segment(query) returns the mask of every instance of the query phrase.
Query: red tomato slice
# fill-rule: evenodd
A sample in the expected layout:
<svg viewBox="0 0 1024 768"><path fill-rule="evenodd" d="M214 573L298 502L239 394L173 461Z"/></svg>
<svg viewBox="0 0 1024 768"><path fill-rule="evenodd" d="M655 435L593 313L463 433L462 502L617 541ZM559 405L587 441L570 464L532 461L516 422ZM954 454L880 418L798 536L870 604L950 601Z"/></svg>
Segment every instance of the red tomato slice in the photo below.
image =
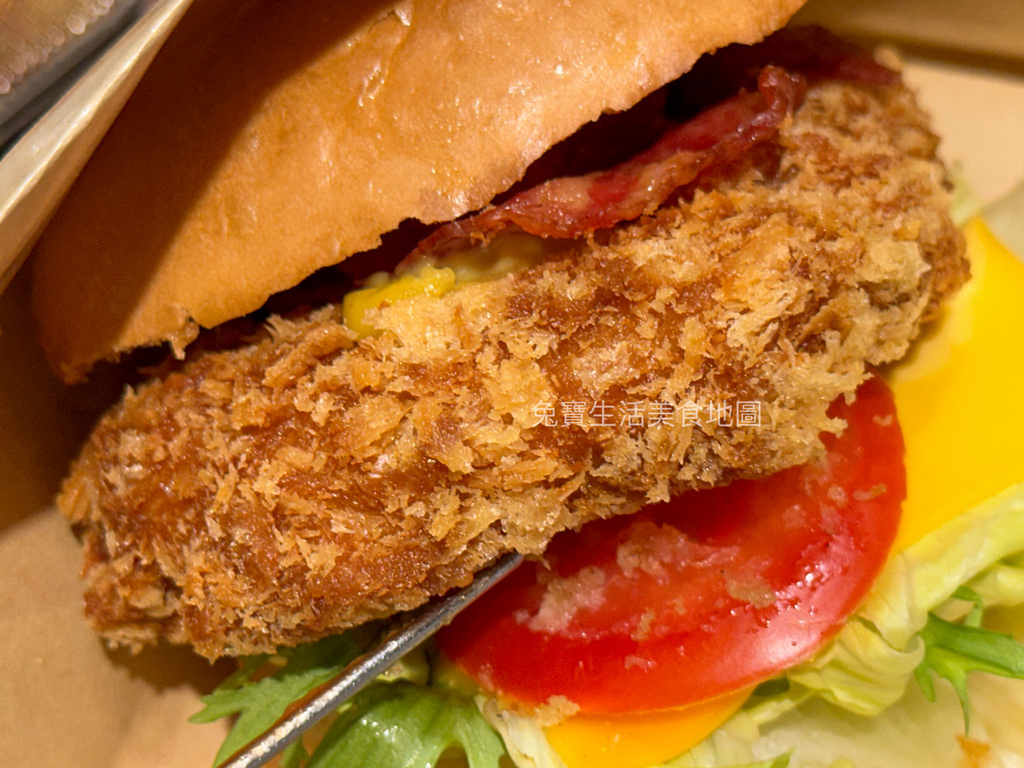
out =
<svg viewBox="0 0 1024 768"><path fill-rule="evenodd" d="M623 713L671 708L709 699L759 682L811 656L836 633L865 596L883 566L896 533L905 487L902 440L889 387L876 377L862 385L853 404L837 401L829 412L846 420L849 426L840 438L824 435L827 459L756 481L739 481L724 488L688 493L668 503L650 506L636 515L587 524L580 532L557 535L545 555L546 565L530 562L464 612L437 637L442 650L485 688L536 706L558 694L576 703L582 712Z"/></svg>

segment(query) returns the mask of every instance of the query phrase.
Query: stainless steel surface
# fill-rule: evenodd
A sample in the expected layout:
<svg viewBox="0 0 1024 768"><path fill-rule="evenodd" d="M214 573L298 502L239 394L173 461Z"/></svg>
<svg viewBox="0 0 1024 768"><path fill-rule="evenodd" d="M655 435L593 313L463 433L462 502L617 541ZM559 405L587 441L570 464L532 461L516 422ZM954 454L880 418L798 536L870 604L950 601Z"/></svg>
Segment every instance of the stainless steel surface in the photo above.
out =
<svg viewBox="0 0 1024 768"><path fill-rule="evenodd" d="M8 285L47 220L127 99L142 73L192 0L158 0L85 73L64 96L31 127L0 159L0 293Z"/></svg>
<svg viewBox="0 0 1024 768"><path fill-rule="evenodd" d="M54 98L52 86L98 48L129 20L139 0L8 0L0 3L0 145L5 144L13 135L41 113Z"/></svg>
<svg viewBox="0 0 1024 768"><path fill-rule="evenodd" d="M513 553L505 556L488 568L478 573L471 584L427 605L412 614L367 653L355 660L339 675L326 683L294 710L282 718L275 726L240 750L219 768L257 768L264 765L325 716L334 711L403 656L451 621L454 616L518 566L523 556Z"/></svg>

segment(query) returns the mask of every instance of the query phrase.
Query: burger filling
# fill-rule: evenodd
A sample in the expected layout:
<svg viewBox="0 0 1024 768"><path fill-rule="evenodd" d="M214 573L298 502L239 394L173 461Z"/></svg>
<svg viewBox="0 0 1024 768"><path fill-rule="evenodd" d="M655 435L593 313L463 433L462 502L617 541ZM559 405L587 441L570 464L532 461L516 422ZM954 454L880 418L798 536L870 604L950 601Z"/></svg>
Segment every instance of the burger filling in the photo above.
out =
<svg viewBox="0 0 1024 768"><path fill-rule="evenodd" d="M195 349L181 366L132 392L101 421L66 482L59 504L85 538L88 618L111 641L135 646L164 636L210 655L252 655L242 672L211 698L203 720L240 713L222 758L270 725L295 698L332 675L392 615L469 581L474 571L510 549L549 558L522 571L504 592L440 639L448 659L413 657L342 710L308 764L431 764L451 745L461 745L475 766L495 765L504 749L542 763L560 737L538 725L581 713L605 716L692 706L698 740L756 691L747 713L778 712L810 696L860 701L839 678L857 665L832 659L858 644L893 648L892 666L876 675L890 693L916 669L954 679L982 657L963 650L962 635L926 615L995 561L941 581L901 645L877 604L897 605L885 582L863 602L890 552L903 493L899 428L885 387L869 377L870 367L900 358L919 329L966 278L962 238L949 219L944 175L923 116L895 73L819 31L785 31L759 46L725 49L655 98L657 137L634 155L608 163L616 143L601 137L554 150L524 184L476 215L442 226L421 241L395 270L312 312L271 317L264 329L228 349ZM985 663L1015 671L1004 647ZM1000 506L990 524L1009 525Z"/></svg>

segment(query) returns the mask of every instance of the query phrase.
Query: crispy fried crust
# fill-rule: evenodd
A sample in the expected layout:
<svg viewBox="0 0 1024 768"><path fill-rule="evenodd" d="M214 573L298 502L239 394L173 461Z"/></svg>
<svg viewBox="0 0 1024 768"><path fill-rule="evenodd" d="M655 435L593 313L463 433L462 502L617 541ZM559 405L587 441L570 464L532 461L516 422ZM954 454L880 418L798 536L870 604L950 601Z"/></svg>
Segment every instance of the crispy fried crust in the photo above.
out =
<svg viewBox="0 0 1024 768"><path fill-rule="evenodd" d="M816 87L776 144L759 149L659 214L592 240L558 261L435 297L397 302L371 318L385 334L358 342L331 306L298 321L272 320L269 337L237 351L202 354L166 379L138 388L102 420L68 478L58 504L85 534L88 617L111 641L134 644L164 635L210 656L269 651L416 605L432 595L468 581L474 571L506 549L539 553L554 533L593 518L624 513L680 490L771 472L814 456L820 431L837 429L824 414L829 401L860 383L866 368L901 356L923 320L967 276L961 237L948 219L942 169L934 158L935 141L906 89L830 84ZM611 426L564 426L567 403L650 406L660 400L674 405L761 402L761 426L684 426L679 414L669 423L623 426L619 409ZM562 405L557 426L538 424L542 404Z"/></svg>
<svg viewBox="0 0 1024 768"><path fill-rule="evenodd" d="M52 220L35 251L33 301L44 352L65 381L81 380L95 361L166 341L180 349L199 332L257 309L273 294L291 287L316 270L373 247L406 218L442 223L481 206L510 186L543 151L607 111L623 110L687 70L701 54L733 42L753 43L783 25L804 0L648 0L639 9L634 0L502 2L495 0L313 0L206 0L194 3Z"/></svg>

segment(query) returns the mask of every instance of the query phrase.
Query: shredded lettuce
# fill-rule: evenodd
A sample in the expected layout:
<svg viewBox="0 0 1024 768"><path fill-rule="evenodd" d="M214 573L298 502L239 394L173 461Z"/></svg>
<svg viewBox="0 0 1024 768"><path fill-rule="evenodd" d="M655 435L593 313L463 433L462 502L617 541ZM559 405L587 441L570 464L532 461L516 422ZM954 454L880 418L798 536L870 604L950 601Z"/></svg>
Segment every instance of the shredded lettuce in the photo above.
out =
<svg viewBox="0 0 1024 768"><path fill-rule="evenodd" d="M867 601L833 643L812 660L785 675L788 685L765 686L762 695L693 751L709 750L709 744L724 741L758 759L797 745L791 763L794 768L853 766L962 766L967 742L959 738L970 712L968 690L989 692L981 697L983 721L977 735L984 738L993 731L994 699L1024 701L1024 686L995 682L967 682L969 671L982 670L1018 680L1024 672L1024 646L1008 636L981 628L981 606L1014 606L1024 603L1024 483L1009 489L932 533L890 561ZM1022 768L1011 754L991 763ZM934 674L953 683L942 690L935 687ZM906 686L912 677L922 686L917 691ZM729 762L704 762L708 766L726 766Z"/></svg>
<svg viewBox="0 0 1024 768"><path fill-rule="evenodd" d="M566 768L565 763L547 740L544 730L535 718L502 708L496 700L482 693L475 698L477 705L488 723L499 733L514 764L520 768Z"/></svg>
<svg viewBox="0 0 1024 768"><path fill-rule="evenodd" d="M741 714L722 726L712 735L680 757L655 768L787 768L791 765L792 749L782 748L767 756L755 757L754 747L759 737L758 728L752 721Z"/></svg>
<svg viewBox="0 0 1024 768"><path fill-rule="evenodd" d="M1024 487L1021 483L938 529L891 560L862 608L832 642L812 660L759 687L749 705L688 753L663 765L675 768L725 768L729 766L790 766L796 768L862 768L866 766L961 766L962 748L955 735L963 730L956 698L967 713L967 673L974 669L1020 678L1024 647L1013 639L978 627L981 602L988 606L1024 605ZM502 735L518 765L534 768L565 768L532 719L501 711L494 702L483 698L483 713ZM933 673L950 680L955 686L929 689ZM913 678L924 681L924 693L907 685ZM1009 688L1024 702L1024 685ZM992 721L991 702L986 700L986 721ZM939 699L940 707L928 703L927 693Z"/></svg>
<svg viewBox="0 0 1024 768"><path fill-rule="evenodd" d="M949 621L963 614L963 602L953 596L963 585L976 590L987 605L1010 605L1024 603L1024 568L1019 568L1019 553L1024 551L1024 484L1013 486L933 532L891 560L864 605L830 645L810 661L795 668L786 675L794 687L783 696L795 704L804 699L803 690L845 709L862 715L876 715L900 699L907 684L925 657L927 637L921 637L932 613ZM778 700L771 703L777 710Z"/></svg>
<svg viewBox="0 0 1024 768"><path fill-rule="evenodd" d="M950 686L936 687L936 702L930 702L916 686L909 686L904 697L881 716L865 717L854 715L820 700L811 700L774 722L760 728L757 737L747 746L754 756L771 755L784 748L793 750L790 768L834 768L840 764L860 768L961 768L965 765L984 765L990 768L1022 768L1024 762L996 729L997 724L987 714L1001 702L1007 707L1018 707L1015 727L1019 743L1019 708L1024 697L1024 687L1015 681L980 675L973 676L969 687L976 710L970 739L964 738L962 717L956 695ZM987 760L971 762L966 753L973 746L986 753Z"/></svg>
<svg viewBox="0 0 1024 768"><path fill-rule="evenodd" d="M711 737L677 758L649 768L787 768L790 764L790 750L781 750L771 756L755 757L752 748L759 736L757 725L749 718L742 715L731 719ZM549 744L543 729L534 718L501 708L496 701L481 694L476 699L486 719L501 734L513 762L521 768L566 768L565 763Z"/></svg>
<svg viewBox="0 0 1024 768"><path fill-rule="evenodd" d="M1007 195L988 205L983 210L983 216L988 227L1004 246L1020 258L1024 258L1024 217L1022 213L1024 209L1024 180L1015 186Z"/></svg>
<svg viewBox="0 0 1024 768"><path fill-rule="evenodd" d="M967 676L974 669L1024 679L1024 647L1009 637L980 628L981 605L1024 604L1024 484L1020 484L976 507L891 559L864 606L819 656L760 688L749 705L704 742L677 759L664 764L664 768L772 768L855 765L842 755L825 760L790 757L790 744L779 738L797 723L806 729L809 711L832 729L851 713L872 716L890 708L886 718L865 718L857 728L885 732L892 717L899 719L909 680L916 677L924 692L917 699L936 698L935 676L949 680L968 717ZM408 658L342 708L311 755L299 744L291 746L281 761L286 768L333 768L337 766L399 766L430 768L449 747L462 748L471 768L495 768L506 751L517 765L527 768L566 768L533 719L502 710L494 701L438 679L423 653ZM199 723L237 714L237 721L216 759L219 763L275 722L289 704L328 679L364 649L374 632L364 629L249 661L205 700L206 708L192 719ZM822 701L841 708L822 711ZM917 718L920 705L910 707Z"/></svg>
<svg viewBox="0 0 1024 768"><path fill-rule="evenodd" d="M775 757L762 760L745 761L741 763L728 763L716 762L710 763L683 759L663 764L664 768L706 768L787 768L790 764L791 752L787 751Z"/></svg>

